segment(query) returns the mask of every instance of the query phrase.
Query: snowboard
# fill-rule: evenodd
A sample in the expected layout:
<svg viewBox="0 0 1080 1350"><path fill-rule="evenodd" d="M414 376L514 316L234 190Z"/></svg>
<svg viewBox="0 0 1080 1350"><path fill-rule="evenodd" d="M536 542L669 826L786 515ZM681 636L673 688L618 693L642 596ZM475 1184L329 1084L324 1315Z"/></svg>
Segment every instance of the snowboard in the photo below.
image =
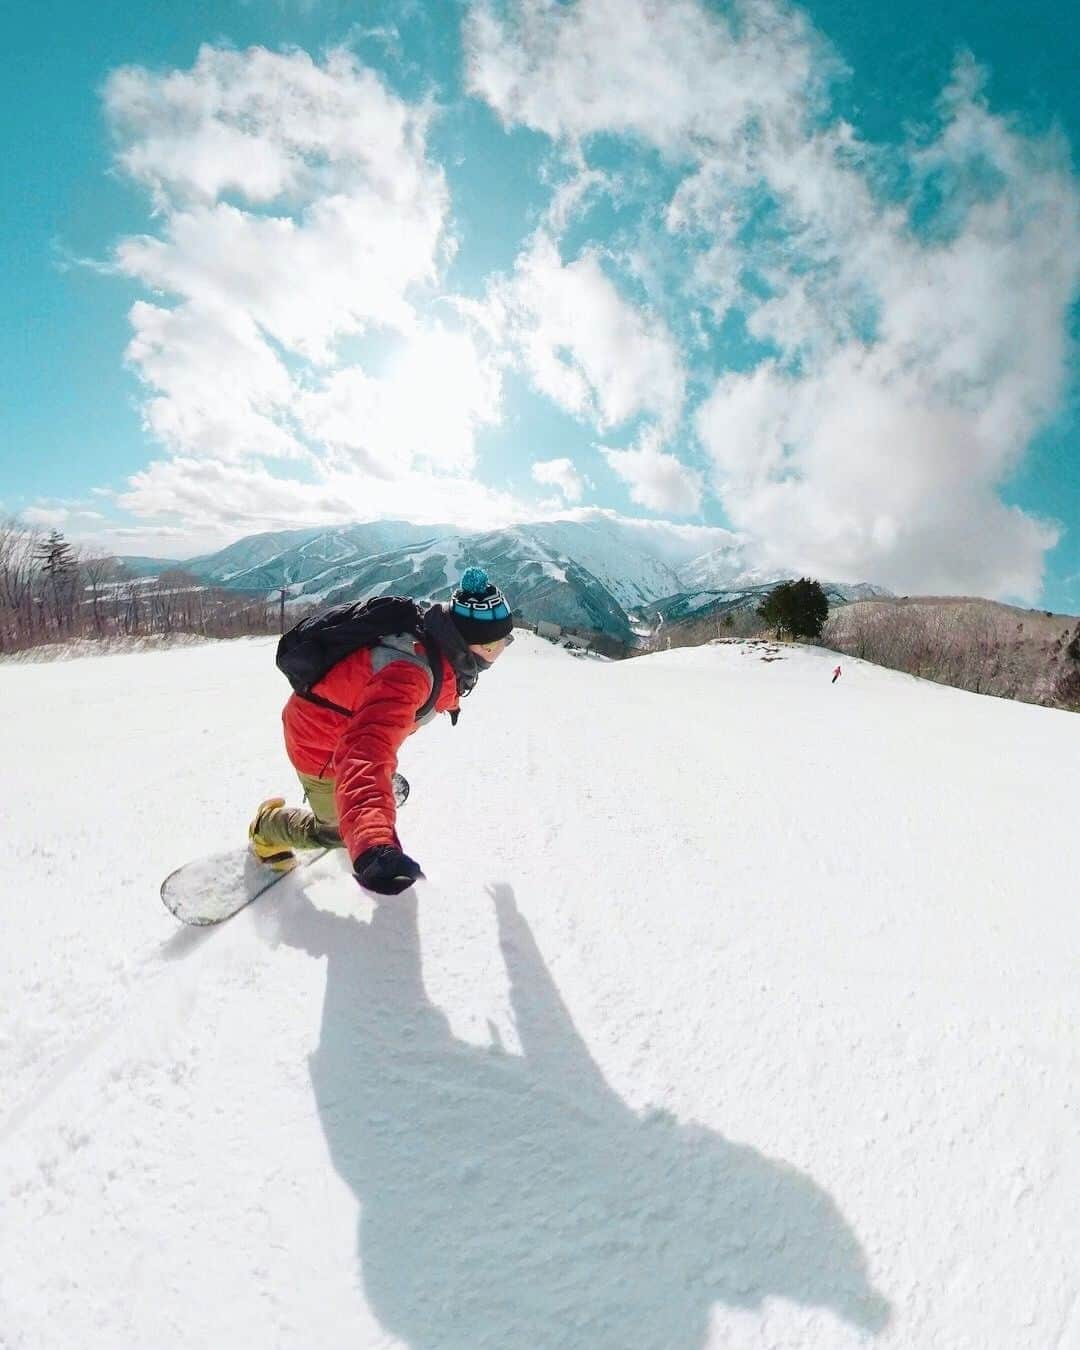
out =
<svg viewBox="0 0 1080 1350"><path fill-rule="evenodd" d="M219 923L231 917L285 878L305 868L326 854L326 849L308 850L298 853L293 867L284 871L276 871L260 861L246 846L225 851L184 865L167 876L160 888L161 900L179 921L187 925L206 926Z"/></svg>
<svg viewBox="0 0 1080 1350"><path fill-rule="evenodd" d="M168 875L161 885L160 892L163 903L178 920L187 925L204 926L217 924L235 915L279 882L317 861L331 850L319 849L297 851L295 864L287 870L277 871L259 861L246 845L185 864ZM396 807L402 807L409 794L409 784L402 775L394 773L393 786Z"/></svg>

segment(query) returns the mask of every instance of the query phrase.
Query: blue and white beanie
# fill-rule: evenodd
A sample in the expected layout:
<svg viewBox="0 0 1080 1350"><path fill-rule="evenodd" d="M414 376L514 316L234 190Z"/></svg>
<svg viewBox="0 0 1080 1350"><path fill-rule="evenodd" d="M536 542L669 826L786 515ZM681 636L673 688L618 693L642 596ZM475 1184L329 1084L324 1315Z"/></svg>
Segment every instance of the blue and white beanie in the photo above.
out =
<svg viewBox="0 0 1080 1350"><path fill-rule="evenodd" d="M513 618L505 596L490 582L486 572L481 567L471 566L464 570L459 586L453 591L449 606L449 613L466 644L480 644L492 642L512 634Z"/></svg>

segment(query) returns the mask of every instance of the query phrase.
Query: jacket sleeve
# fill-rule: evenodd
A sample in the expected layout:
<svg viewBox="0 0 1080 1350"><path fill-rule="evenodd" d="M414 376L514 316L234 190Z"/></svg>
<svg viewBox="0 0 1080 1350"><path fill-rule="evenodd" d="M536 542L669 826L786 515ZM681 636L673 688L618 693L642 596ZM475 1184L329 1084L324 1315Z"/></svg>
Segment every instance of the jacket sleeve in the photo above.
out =
<svg viewBox="0 0 1080 1350"><path fill-rule="evenodd" d="M390 844L400 847L396 831L396 811L391 783L400 745L415 728L415 713L430 693L430 675L413 661L393 660L369 680L362 699L335 747L333 768L339 828L350 858L354 860L362 853L375 845Z"/></svg>

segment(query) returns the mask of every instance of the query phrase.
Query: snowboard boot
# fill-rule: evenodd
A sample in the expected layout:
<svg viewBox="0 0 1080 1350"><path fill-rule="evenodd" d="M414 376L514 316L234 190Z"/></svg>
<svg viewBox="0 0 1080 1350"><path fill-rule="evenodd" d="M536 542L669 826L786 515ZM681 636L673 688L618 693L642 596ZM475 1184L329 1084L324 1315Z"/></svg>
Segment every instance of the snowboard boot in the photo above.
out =
<svg viewBox="0 0 1080 1350"><path fill-rule="evenodd" d="M260 838L259 832L260 826L270 812L284 807L285 801L282 797L264 799L249 826L249 837L251 850L257 859L273 870L283 872L291 870L295 865L297 860L294 851L277 843L269 842Z"/></svg>

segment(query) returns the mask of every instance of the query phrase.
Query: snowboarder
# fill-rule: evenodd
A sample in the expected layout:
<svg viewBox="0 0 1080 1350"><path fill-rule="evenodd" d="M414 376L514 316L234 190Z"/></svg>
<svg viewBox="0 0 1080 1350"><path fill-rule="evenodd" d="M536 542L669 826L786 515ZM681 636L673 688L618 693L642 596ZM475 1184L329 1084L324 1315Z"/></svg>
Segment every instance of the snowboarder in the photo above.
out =
<svg viewBox="0 0 1080 1350"><path fill-rule="evenodd" d="M833 673L831 683L834 685L841 674L841 666L838 664Z"/></svg>
<svg viewBox="0 0 1080 1350"><path fill-rule="evenodd" d="M417 715L437 683L423 642L413 633L385 636L374 646L361 647L333 666L317 688L316 702L295 692L286 703L282 716L287 754L298 775L310 810L286 807L282 797L263 801L248 829L252 852L268 866L283 871L295 865L294 849L345 847L360 885L385 896L401 893L423 875L420 865L402 851L396 828L396 809L393 783L398 751L407 736L438 713L448 712L456 723L461 697L471 692L480 674L491 666L513 640L511 611L504 596L480 567L468 567L448 603L432 605L423 615L423 631L442 657L441 687L433 708L418 720Z"/></svg>

